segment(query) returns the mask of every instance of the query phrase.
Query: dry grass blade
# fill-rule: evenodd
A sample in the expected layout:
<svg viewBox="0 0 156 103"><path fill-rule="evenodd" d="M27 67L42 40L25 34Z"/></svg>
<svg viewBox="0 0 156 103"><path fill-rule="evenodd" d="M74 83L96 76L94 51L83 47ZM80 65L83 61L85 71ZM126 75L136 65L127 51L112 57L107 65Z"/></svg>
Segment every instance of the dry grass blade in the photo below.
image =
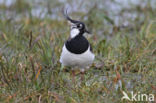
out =
<svg viewBox="0 0 156 103"><path fill-rule="evenodd" d="M45 33L40 34L37 38L36 36L36 38L31 44L30 50L40 39L41 39L44 34L45 36Z"/></svg>
<svg viewBox="0 0 156 103"><path fill-rule="evenodd" d="M39 63L39 68L35 78L36 81L39 76L40 74L40 72L42 69L41 65Z"/></svg>
<svg viewBox="0 0 156 103"><path fill-rule="evenodd" d="M34 78L35 74L35 69L34 62L32 56L30 56L29 61L30 59L31 66L33 73L32 80Z"/></svg>
<svg viewBox="0 0 156 103"><path fill-rule="evenodd" d="M29 44L29 48L31 48L32 44L32 30L30 33L30 39Z"/></svg>

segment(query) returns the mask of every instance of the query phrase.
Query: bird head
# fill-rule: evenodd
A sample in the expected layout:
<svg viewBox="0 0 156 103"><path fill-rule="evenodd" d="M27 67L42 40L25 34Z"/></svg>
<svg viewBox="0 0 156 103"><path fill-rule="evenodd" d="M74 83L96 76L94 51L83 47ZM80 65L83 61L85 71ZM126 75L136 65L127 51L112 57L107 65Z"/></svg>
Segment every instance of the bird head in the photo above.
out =
<svg viewBox="0 0 156 103"><path fill-rule="evenodd" d="M67 13L67 9L66 12L64 15L66 19L70 22L71 26L71 31L77 32L77 36L78 34L83 35L85 33L91 34L90 33L86 28L85 24L83 22L76 20L71 19L68 15Z"/></svg>

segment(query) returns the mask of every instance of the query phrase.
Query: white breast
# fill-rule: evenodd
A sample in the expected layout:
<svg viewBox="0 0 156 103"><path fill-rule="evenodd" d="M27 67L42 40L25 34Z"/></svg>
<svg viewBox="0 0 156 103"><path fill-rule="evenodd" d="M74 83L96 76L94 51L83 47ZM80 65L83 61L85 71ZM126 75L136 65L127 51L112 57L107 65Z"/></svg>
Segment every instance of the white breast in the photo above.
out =
<svg viewBox="0 0 156 103"><path fill-rule="evenodd" d="M67 66L72 66L82 68L84 68L90 65L90 63L91 65L93 61L95 56L90 50L90 46L87 51L81 54L76 54L69 52L66 48L64 44L62 51L60 59L60 63L61 61L62 65Z"/></svg>

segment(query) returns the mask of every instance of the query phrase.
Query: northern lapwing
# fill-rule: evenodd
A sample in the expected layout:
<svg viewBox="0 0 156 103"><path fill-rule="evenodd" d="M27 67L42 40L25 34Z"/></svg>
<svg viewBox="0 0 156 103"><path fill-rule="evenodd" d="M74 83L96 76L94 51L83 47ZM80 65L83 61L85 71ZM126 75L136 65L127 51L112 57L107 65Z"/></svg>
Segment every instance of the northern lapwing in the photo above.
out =
<svg viewBox="0 0 156 103"><path fill-rule="evenodd" d="M83 73L87 67L91 65L92 64L95 57L95 56L92 51L92 48L90 44L86 38L84 36L85 33L91 34L90 33L86 28L85 24L83 22L71 19L68 15L66 9L66 13L64 14L65 18L69 21L71 25L70 28L70 35L68 39L64 44L60 58L60 63L64 66L70 66L72 69L72 73L74 73L73 75L75 74L74 70L76 69L80 69L81 73Z"/></svg>

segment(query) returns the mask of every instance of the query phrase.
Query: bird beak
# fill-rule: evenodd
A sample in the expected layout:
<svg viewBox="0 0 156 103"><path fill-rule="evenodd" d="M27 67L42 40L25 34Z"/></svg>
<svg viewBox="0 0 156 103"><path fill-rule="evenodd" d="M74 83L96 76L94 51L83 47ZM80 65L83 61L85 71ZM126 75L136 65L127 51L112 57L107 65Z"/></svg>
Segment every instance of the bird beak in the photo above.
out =
<svg viewBox="0 0 156 103"><path fill-rule="evenodd" d="M87 34L91 34L91 32L89 32L89 31L85 29L85 31Z"/></svg>

